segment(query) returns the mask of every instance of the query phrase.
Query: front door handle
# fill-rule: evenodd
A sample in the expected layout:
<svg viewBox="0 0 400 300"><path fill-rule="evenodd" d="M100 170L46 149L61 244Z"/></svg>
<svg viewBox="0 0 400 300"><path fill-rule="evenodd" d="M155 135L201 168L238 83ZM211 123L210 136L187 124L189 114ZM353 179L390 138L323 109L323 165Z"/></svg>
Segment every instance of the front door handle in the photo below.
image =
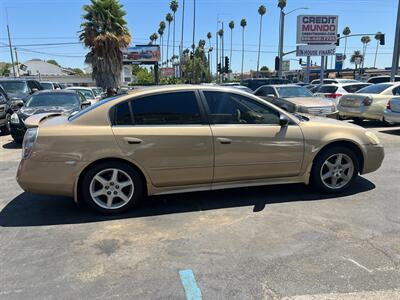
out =
<svg viewBox="0 0 400 300"><path fill-rule="evenodd" d="M124 141L125 141L129 144L139 144L143 142L143 140L136 138L128 137L124 137Z"/></svg>
<svg viewBox="0 0 400 300"><path fill-rule="evenodd" d="M217 138L218 141L222 144L231 144L232 142L232 140L228 138Z"/></svg>

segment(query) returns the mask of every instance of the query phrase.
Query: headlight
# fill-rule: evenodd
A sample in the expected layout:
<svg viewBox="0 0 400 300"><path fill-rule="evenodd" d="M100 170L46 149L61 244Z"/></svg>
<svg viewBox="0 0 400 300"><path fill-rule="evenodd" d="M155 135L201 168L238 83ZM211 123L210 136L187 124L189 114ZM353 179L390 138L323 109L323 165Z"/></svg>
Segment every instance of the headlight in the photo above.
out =
<svg viewBox="0 0 400 300"><path fill-rule="evenodd" d="M11 117L10 122L13 124L19 124L20 122L20 120L17 114L18 113L13 113Z"/></svg>
<svg viewBox="0 0 400 300"><path fill-rule="evenodd" d="M376 145L380 144L380 141L376 134L372 133L374 132L366 131L365 134L369 140L372 145Z"/></svg>
<svg viewBox="0 0 400 300"><path fill-rule="evenodd" d="M22 159L26 159L30 157L32 153L34 145L35 144L38 133L38 127L34 127L36 128L29 128L26 132L23 140L22 149Z"/></svg>

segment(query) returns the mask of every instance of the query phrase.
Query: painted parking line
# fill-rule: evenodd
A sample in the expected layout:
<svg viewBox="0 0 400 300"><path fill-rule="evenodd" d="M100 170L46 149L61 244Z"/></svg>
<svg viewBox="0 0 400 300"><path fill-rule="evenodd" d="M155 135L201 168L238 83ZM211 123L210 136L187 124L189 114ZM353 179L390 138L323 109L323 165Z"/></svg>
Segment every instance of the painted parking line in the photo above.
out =
<svg viewBox="0 0 400 300"><path fill-rule="evenodd" d="M202 300L202 296L201 291L197 285L193 272L191 269L186 269L188 270L183 270L179 271L180 278L185 291L186 299L189 300Z"/></svg>

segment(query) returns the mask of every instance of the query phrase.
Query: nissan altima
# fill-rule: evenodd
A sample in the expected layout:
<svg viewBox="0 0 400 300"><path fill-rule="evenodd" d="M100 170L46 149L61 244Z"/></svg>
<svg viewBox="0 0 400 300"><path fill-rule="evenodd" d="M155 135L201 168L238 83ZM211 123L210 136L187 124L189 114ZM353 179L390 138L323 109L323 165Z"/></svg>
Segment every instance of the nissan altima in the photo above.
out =
<svg viewBox="0 0 400 300"><path fill-rule="evenodd" d="M256 96L236 89L214 86L171 86L139 90L128 95L105 99L71 116L54 116L50 113L34 115L24 121L28 129L24 138L22 156L17 175L17 181L24 190L32 193L69 196L103 213L120 213L133 207L147 195L153 195L274 184L299 183L311 184L324 193L340 193L350 188L358 175L373 172L380 167L384 157L384 150L376 135L358 126L331 119L291 114Z"/></svg>

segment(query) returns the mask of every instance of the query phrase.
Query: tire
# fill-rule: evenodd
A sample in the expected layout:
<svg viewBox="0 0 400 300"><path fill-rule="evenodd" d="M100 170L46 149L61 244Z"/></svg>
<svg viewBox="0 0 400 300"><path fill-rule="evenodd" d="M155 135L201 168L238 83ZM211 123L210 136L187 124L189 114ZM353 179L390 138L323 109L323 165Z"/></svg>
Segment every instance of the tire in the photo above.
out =
<svg viewBox="0 0 400 300"><path fill-rule="evenodd" d="M137 205L144 195L144 183L141 175L132 167L125 163L117 161L108 161L97 164L86 172L83 178L80 191L83 199L89 207L104 214L118 214L127 211Z"/></svg>
<svg viewBox="0 0 400 300"><path fill-rule="evenodd" d="M384 120L386 119L384 117L383 120L382 120L385 126L390 127L396 126L395 125L395 123Z"/></svg>
<svg viewBox="0 0 400 300"><path fill-rule="evenodd" d="M10 134L10 122L11 116L8 112L5 117L6 123L5 125L0 128L2 135L6 135Z"/></svg>
<svg viewBox="0 0 400 300"><path fill-rule="evenodd" d="M14 141L16 144L21 145L23 142L23 138L19 137L13 137L15 136L12 137Z"/></svg>
<svg viewBox="0 0 400 300"><path fill-rule="evenodd" d="M314 161L311 173L310 181L313 186L323 193L336 194L342 193L351 187L358 175L360 167L359 162L355 153L352 149L342 146L334 146L327 149L318 154ZM342 165L338 166L337 161L340 154L342 158ZM327 176L327 178L323 177Z"/></svg>
<svg viewBox="0 0 400 300"><path fill-rule="evenodd" d="M358 125L361 125L362 124L364 119L360 118L353 118L353 122Z"/></svg>

